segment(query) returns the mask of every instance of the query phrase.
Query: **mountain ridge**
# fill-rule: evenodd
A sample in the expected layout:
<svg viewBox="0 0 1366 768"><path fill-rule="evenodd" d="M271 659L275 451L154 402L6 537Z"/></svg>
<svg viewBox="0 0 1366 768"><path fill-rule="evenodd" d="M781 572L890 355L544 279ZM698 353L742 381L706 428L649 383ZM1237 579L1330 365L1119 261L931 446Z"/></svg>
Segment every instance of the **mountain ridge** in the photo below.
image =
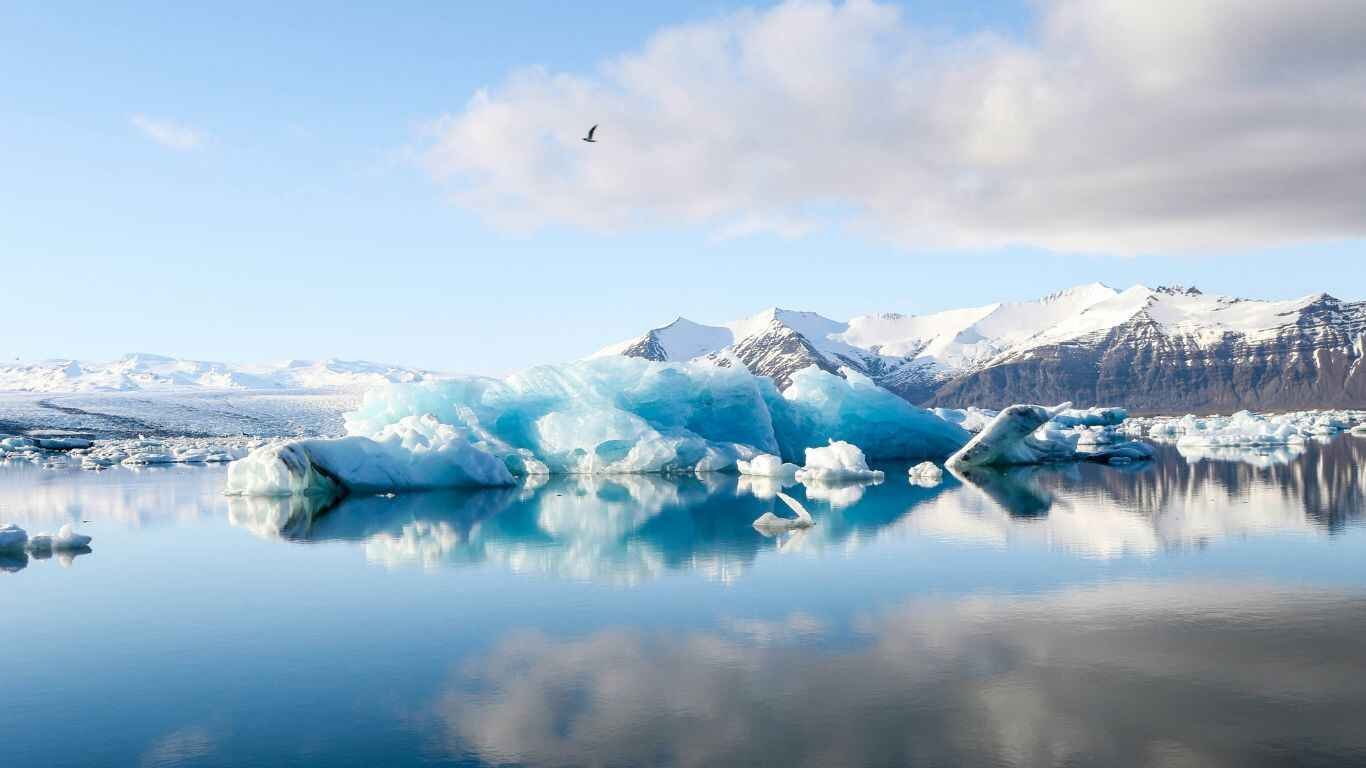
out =
<svg viewBox="0 0 1366 768"><path fill-rule="evenodd" d="M1142 413L1202 409L1345 407L1366 405L1366 302L1345 302L1323 292L1286 300L1259 300L1206 294L1193 287L1135 285L1122 290L1094 282L1065 288L1033 301L1002 302L917 315L892 312L864 315L842 322L808 312L771 308L740 320L712 327L680 317L670 325L602 349L593 356L623 354L657 360L695 360L727 365L740 364L785 388L793 372L812 364L834 373L850 367L914 403L925 405L998 407L1024 401L1124 405ZM676 326L686 332L663 333Z"/></svg>

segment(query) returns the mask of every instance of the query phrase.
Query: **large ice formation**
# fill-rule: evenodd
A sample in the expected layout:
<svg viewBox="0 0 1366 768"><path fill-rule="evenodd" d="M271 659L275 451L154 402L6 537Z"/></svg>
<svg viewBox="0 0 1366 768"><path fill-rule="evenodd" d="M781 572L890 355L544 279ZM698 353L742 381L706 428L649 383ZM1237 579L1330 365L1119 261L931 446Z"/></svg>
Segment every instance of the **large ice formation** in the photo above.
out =
<svg viewBox="0 0 1366 768"><path fill-rule="evenodd" d="M387 387L367 393L360 407L346 416L347 439L303 441L260 449L230 469L229 492L251 494L292 494L343 489L393 489L466 484L504 485L514 475L554 473L612 474L696 472L733 469L764 454L791 459L831 441L853 440L874 459L943 457L967 442L968 432L910 404L856 372L846 371L844 379L812 367L794 374L790 388L780 393L770 380L739 369L609 356L558 366L540 366L503 379L468 377ZM409 441L407 435L417 432L424 439ZM497 471L480 457L495 460Z"/></svg>
<svg viewBox="0 0 1366 768"><path fill-rule="evenodd" d="M863 451L857 446L847 442L831 440L827 446L808 448L806 452L806 463L796 474L796 479L804 484L864 482L881 482L885 473L869 468Z"/></svg>
<svg viewBox="0 0 1366 768"><path fill-rule="evenodd" d="M441 423L429 415L404 417L379 429L374 438L355 435L338 439L313 439L268 445L229 465L226 493L237 495L338 495L346 491L365 492L427 489L445 487L511 485L514 479L504 463L470 443L468 431Z"/></svg>
<svg viewBox="0 0 1366 768"><path fill-rule="evenodd" d="M1125 415L1122 409L1092 409L1088 411L1073 411L1067 403L1052 408L1035 405L1013 405L1003 410L962 448L948 459L946 466L996 466L1034 464L1081 459L1119 463L1152 457L1152 448L1144 443L1127 442L1099 447L1104 444L1094 437L1086 443L1096 447L1094 451L1079 450L1084 427L1111 427L1123 421Z"/></svg>

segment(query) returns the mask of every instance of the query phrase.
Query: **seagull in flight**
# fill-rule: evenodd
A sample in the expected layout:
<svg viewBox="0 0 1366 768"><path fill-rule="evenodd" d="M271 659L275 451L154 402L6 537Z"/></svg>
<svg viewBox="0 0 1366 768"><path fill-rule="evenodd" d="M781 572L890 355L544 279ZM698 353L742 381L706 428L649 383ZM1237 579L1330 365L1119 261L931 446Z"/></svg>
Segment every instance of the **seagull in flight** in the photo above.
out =
<svg viewBox="0 0 1366 768"><path fill-rule="evenodd" d="M582 140L583 141L591 143L596 143L596 139L594 138L594 134L598 126L599 125L595 124L590 129L587 134Z"/></svg>

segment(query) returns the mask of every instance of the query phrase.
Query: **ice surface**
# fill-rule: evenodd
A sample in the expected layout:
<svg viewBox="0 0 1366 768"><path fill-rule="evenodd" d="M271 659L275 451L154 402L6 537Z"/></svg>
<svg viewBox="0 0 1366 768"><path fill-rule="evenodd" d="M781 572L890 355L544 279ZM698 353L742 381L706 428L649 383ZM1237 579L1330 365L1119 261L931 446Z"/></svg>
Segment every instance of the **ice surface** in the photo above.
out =
<svg viewBox="0 0 1366 768"><path fill-rule="evenodd" d="M972 434L980 431L995 418L999 411L974 407L962 409L941 408L937 407L930 410L937 416L961 427Z"/></svg>
<svg viewBox="0 0 1366 768"><path fill-rule="evenodd" d="M943 470L936 464L926 461L911 467L908 472L909 482L924 487L933 487L942 482Z"/></svg>
<svg viewBox="0 0 1366 768"><path fill-rule="evenodd" d="M882 481L884 472L869 469L864 453L859 447L847 442L831 440L827 446L806 449L806 464L796 474L796 479L803 484L831 484L866 481Z"/></svg>
<svg viewBox="0 0 1366 768"><path fill-rule="evenodd" d="M771 478L794 478L800 467L794 464L782 462L781 458L772 454L762 454L749 461L741 460L737 461L737 469L741 475Z"/></svg>
<svg viewBox="0 0 1366 768"><path fill-rule="evenodd" d="M249 456L229 465L226 493L237 495L272 496L301 495L339 495L345 492L370 492L427 489L444 487L512 485L514 479L502 461L471 444L468 431L441 423L431 416L406 416L379 429L374 438L355 436L331 440L313 439L274 444L252 452Z"/></svg>

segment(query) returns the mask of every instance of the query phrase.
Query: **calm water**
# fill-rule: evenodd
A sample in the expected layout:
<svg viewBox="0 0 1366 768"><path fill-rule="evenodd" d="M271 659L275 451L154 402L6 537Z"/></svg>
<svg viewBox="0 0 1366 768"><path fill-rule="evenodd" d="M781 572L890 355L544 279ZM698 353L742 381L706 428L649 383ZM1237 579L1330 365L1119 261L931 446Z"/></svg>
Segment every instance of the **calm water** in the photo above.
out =
<svg viewBox="0 0 1366 768"><path fill-rule="evenodd" d="M882 485L822 492L789 488L817 517L816 528L781 539L764 538L749 523L774 505L771 486L730 477L562 479L514 490L354 499L282 534L271 523L291 511L287 502L225 500L222 469L115 470L99 474L0 466L0 515L35 532L75 520L95 538L93 553L73 559L1 561L0 748L4 765L810 765L1366 765L1366 439L1344 437L1300 452L1186 457L1167 447L1153 465L1131 468L1084 466L979 474L928 490L910 485L897 465Z"/></svg>

